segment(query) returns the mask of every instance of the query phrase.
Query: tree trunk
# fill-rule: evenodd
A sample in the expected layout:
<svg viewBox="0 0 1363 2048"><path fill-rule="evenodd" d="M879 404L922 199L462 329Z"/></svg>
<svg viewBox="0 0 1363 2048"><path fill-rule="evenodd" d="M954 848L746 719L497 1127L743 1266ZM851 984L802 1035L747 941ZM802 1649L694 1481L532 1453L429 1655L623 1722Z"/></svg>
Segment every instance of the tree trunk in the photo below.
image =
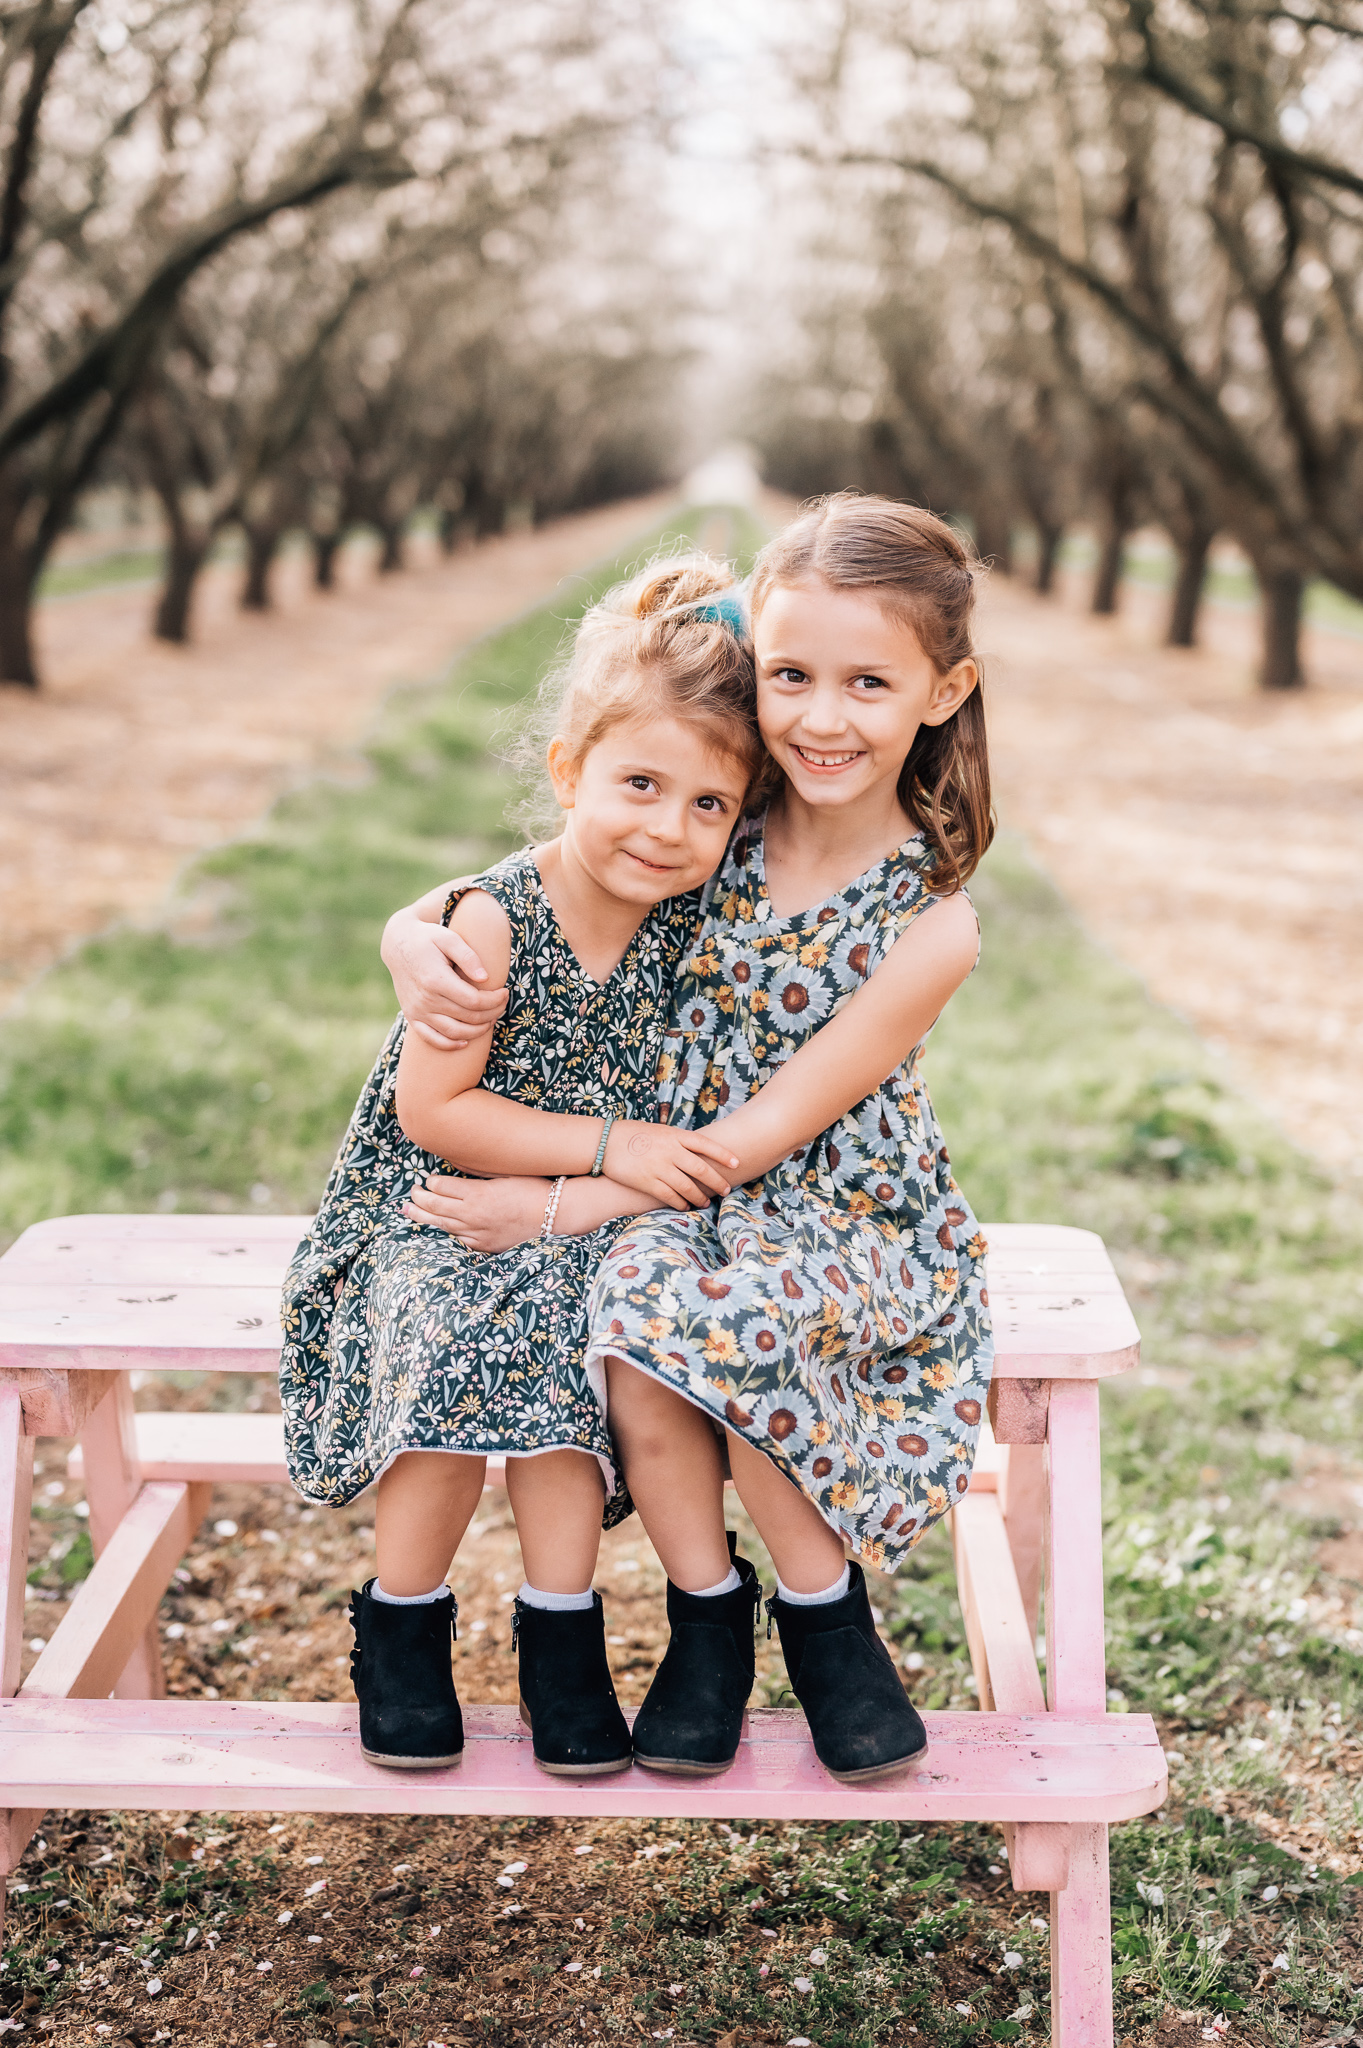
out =
<svg viewBox="0 0 1363 2048"><path fill-rule="evenodd" d="M1052 594L1058 560L1064 536L1064 527L1044 525L1038 525L1038 550L1034 587L1039 594Z"/></svg>
<svg viewBox="0 0 1363 2048"><path fill-rule="evenodd" d="M1109 616L1116 613L1128 530L1122 523L1112 522L1106 531L1101 547L1090 609L1094 615Z"/></svg>
<svg viewBox="0 0 1363 2048"><path fill-rule="evenodd" d="M166 546L163 583L158 599L153 625L154 637L181 646L189 640L189 620L194 589L209 547L209 536L194 537L184 530L172 530Z"/></svg>
<svg viewBox="0 0 1363 2048"><path fill-rule="evenodd" d="M271 608L270 571L282 537L280 529L253 527L247 529L247 573L240 601L243 609L263 611Z"/></svg>
<svg viewBox="0 0 1363 2048"><path fill-rule="evenodd" d="M1179 564L1171 605L1166 641L1171 647L1192 648L1196 643L1197 623L1206 572L1208 554L1214 535L1211 530L1199 530L1178 546Z"/></svg>
<svg viewBox="0 0 1363 2048"><path fill-rule="evenodd" d="M37 689L39 680L32 648L31 627L35 567L30 552L16 542L12 530L0 533L0 680Z"/></svg>
<svg viewBox="0 0 1363 2048"><path fill-rule="evenodd" d="M992 564L1001 574L1012 574L1011 525L1006 512L992 507L988 510L975 513L976 547L981 560Z"/></svg>
<svg viewBox="0 0 1363 2048"><path fill-rule="evenodd" d="M404 566L403 542L404 538L404 526L400 524L383 524L379 529L383 544L378 565L378 573L384 575L400 571Z"/></svg>
<svg viewBox="0 0 1363 2048"><path fill-rule="evenodd" d="M1305 680L1300 659L1300 632L1304 577L1299 571L1287 567L1259 572L1262 589L1263 655L1260 682L1264 689L1285 689L1303 687Z"/></svg>
<svg viewBox="0 0 1363 2048"><path fill-rule="evenodd" d="M447 557L451 557L457 552L463 515L463 510L446 507L440 510L438 525L438 540L441 553Z"/></svg>
<svg viewBox="0 0 1363 2048"><path fill-rule="evenodd" d="M313 581L316 589L330 592L335 586L335 559L341 544L342 536L339 530L331 533L311 533L310 538L313 555Z"/></svg>

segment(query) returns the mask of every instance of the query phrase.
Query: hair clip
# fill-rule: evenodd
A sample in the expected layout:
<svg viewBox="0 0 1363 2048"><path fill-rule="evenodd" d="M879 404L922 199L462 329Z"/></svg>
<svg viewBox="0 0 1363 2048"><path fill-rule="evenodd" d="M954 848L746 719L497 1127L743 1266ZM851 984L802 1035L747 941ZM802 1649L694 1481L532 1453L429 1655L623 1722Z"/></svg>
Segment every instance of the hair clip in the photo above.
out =
<svg viewBox="0 0 1363 2048"><path fill-rule="evenodd" d="M746 637L748 629L747 621L741 599L736 595L725 592L692 608L691 615L697 622L710 622L725 624L740 638Z"/></svg>

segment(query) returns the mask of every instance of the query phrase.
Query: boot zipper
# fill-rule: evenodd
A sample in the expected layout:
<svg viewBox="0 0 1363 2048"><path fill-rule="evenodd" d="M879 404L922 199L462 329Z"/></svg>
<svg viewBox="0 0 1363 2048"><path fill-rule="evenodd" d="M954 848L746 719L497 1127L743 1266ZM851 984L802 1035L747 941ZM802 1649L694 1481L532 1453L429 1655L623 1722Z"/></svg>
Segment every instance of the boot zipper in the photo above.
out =
<svg viewBox="0 0 1363 2048"><path fill-rule="evenodd" d="M766 1641L771 1642L774 1621L774 1613L777 1595L772 1594L765 1602L767 1617Z"/></svg>
<svg viewBox="0 0 1363 2048"><path fill-rule="evenodd" d="M521 1617L521 1603L518 1598L513 1604L511 1642L513 1651L517 1648L518 1636Z"/></svg>

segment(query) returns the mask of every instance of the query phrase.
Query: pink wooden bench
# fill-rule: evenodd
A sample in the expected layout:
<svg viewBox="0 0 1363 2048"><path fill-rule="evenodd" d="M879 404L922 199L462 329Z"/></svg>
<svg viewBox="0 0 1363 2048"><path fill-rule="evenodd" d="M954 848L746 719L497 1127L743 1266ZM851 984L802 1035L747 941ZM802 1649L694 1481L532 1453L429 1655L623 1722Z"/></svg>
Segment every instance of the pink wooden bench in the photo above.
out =
<svg viewBox="0 0 1363 2048"><path fill-rule="evenodd" d="M979 1712L928 1714L930 1748L900 1780L865 1789L836 1785L816 1762L798 1713L754 1710L736 1767L717 1781L679 1781L637 1771L581 1785L537 1772L515 1708L472 1707L460 1766L412 1778L363 1763L352 1705L165 1699L156 1620L158 1604L220 1481L287 1483L279 1417L134 1413L129 1372L179 1368L275 1373L280 1279L306 1218L88 1215L36 1224L0 1260L0 1575L6 1591L0 1667L0 1868L12 1869L48 1807L513 1814L822 1820L983 1821L1002 1825L1014 1888L1050 1893L1053 2041L1060 2048L1108 2048L1112 2038L1107 1825L1155 1810L1168 1790L1164 1758L1150 1717L1106 1713L1098 1382L1135 1365L1139 1335L1100 1238L1079 1229L1016 1225L987 1227L998 1358L986 1438L969 1491L950 1518ZM79 1436L71 1468L83 1476L96 1562L21 1689L19 1685L34 1440L42 1436ZM1047 1678L1043 1689L1034 1644L1044 1581Z"/></svg>

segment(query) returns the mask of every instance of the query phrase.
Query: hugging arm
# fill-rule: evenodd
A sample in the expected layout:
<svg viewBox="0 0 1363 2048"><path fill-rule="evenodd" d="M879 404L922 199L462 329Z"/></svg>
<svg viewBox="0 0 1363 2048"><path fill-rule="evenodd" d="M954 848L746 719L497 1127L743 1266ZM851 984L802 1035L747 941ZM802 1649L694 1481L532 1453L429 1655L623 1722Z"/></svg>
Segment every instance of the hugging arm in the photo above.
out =
<svg viewBox="0 0 1363 2048"><path fill-rule="evenodd" d="M908 1058L973 966L978 953L978 924L968 898L947 897L911 926L852 1000L741 1108L709 1127L739 1164L729 1170L735 1183L754 1181L791 1152L813 1141L879 1086ZM561 1197L556 1227L563 1234L590 1231L610 1219L659 1206L619 1180L620 1168L610 1159L618 1180L569 1179ZM497 1229L512 1232L487 1249L500 1249L536 1234L549 1191L548 1182L536 1181L511 1198L498 1192ZM455 1192L446 1181L413 1197L426 1210L421 1219L464 1235L466 1228L481 1228L476 1191ZM646 1133L654 1126L629 1127Z"/></svg>
<svg viewBox="0 0 1363 2048"><path fill-rule="evenodd" d="M910 925L858 993L747 1102L711 1127L722 1135L739 1161L735 1182L754 1181L791 1152L812 1142L878 1088L915 1051L951 996L969 974L978 956L978 921L969 899L960 894L944 898Z"/></svg>
<svg viewBox="0 0 1363 2048"><path fill-rule="evenodd" d="M484 1038L504 1011L508 993L495 975L490 980L484 960L457 923L445 928L441 919L451 891L468 886L467 876L438 886L416 902L393 913L385 927L380 951L394 983L398 1001L413 1035L436 1050L459 1051Z"/></svg>
<svg viewBox="0 0 1363 2048"><path fill-rule="evenodd" d="M415 1143L467 1173L485 1176L589 1175L602 1137L603 1120L599 1115L577 1116L541 1111L480 1087L490 1047L490 1031L461 1051L440 1051L410 1029L405 1035L397 1072L396 1109L403 1132ZM730 1149L712 1130L690 1132L622 1118L611 1128L606 1155L606 1170L653 1206L684 1207L708 1202L714 1193L727 1193L733 1161ZM451 920L463 941L476 948L494 987L504 994L510 963L510 928L504 912L490 897L476 890L462 897Z"/></svg>

